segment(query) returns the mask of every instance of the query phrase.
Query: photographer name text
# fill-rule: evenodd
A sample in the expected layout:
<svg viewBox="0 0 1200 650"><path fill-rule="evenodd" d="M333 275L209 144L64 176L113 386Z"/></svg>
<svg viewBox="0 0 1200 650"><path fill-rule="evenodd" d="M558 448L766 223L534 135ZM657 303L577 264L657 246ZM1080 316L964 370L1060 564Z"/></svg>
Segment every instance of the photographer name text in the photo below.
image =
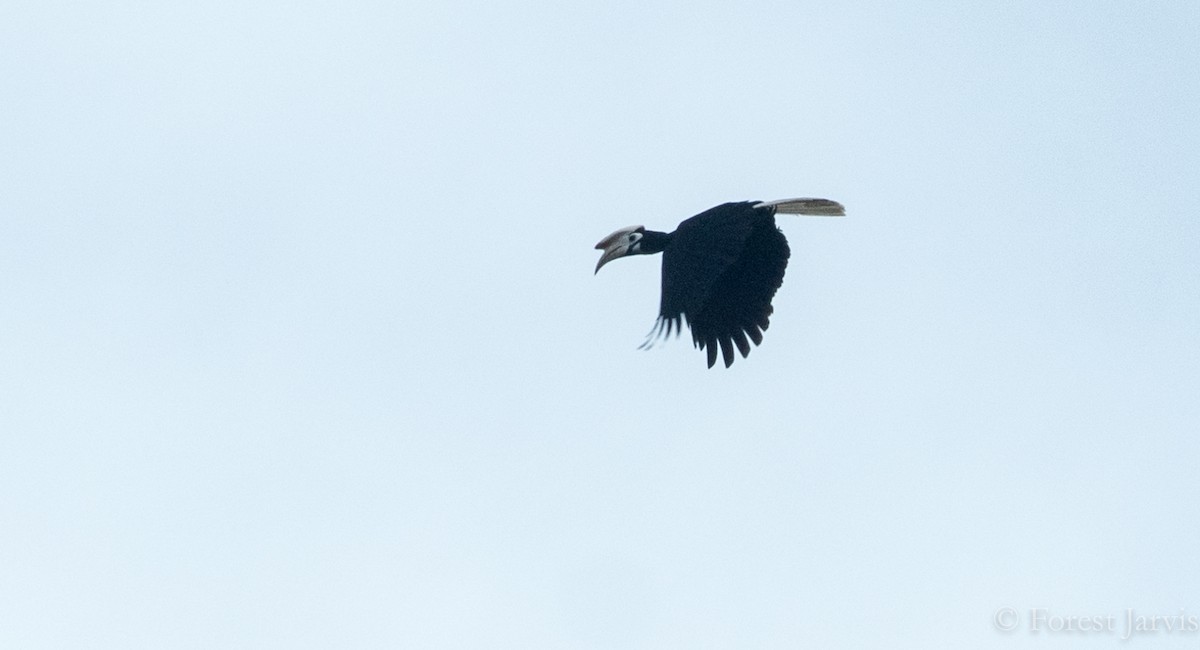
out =
<svg viewBox="0 0 1200 650"><path fill-rule="evenodd" d="M1156 635L1200 634L1200 616L1192 615L1181 609L1178 614L1164 615L1140 613L1132 608L1125 609L1122 614L1081 615L1060 613L1049 608L1032 608L1023 613L1012 607L1003 607L994 612L993 623L998 630L1009 632L1024 628L1031 634L1091 634L1120 635L1120 640L1129 640L1136 637Z"/></svg>

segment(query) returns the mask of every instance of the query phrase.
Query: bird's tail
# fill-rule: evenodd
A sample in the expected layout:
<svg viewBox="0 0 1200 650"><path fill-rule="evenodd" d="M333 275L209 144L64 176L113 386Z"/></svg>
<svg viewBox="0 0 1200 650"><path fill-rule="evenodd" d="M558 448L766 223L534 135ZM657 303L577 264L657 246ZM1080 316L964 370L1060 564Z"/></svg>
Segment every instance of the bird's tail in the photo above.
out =
<svg viewBox="0 0 1200 650"><path fill-rule="evenodd" d="M845 216L845 209L843 205L835 201L819 198L793 198L759 203L754 206L755 208L766 207L773 207L776 214L792 214L816 216Z"/></svg>

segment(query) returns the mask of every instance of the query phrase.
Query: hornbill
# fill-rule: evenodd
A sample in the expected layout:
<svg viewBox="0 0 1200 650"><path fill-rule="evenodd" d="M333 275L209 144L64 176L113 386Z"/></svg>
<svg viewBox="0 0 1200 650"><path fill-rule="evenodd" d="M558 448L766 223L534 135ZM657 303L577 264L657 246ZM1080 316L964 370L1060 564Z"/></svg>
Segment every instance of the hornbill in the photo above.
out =
<svg viewBox="0 0 1200 650"><path fill-rule="evenodd" d="M660 312L644 348L655 338L681 332L681 317L689 324L694 345L706 351L709 369L716 363L718 344L727 368L735 361L734 346L745 358L751 350L748 340L759 346L773 310L771 302L783 279L790 251L785 237L775 224L774 214L844 216L844 206L832 200L816 198L799 198L765 202L735 202L722 204L681 222L673 233L646 230L643 226L632 226L614 232L595 246L604 251L594 271L615 259L630 255L663 253Z"/></svg>

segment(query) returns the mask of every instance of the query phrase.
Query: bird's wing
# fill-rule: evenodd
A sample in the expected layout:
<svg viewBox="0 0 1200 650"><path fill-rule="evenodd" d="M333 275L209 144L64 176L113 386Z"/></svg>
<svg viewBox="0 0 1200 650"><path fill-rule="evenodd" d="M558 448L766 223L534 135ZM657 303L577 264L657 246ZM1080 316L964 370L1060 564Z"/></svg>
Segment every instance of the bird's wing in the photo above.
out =
<svg viewBox="0 0 1200 650"><path fill-rule="evenodd" d="M709 366L715 364L717 347L721 347L726 367L732 363L734 346L746 357L750 348L747 336L756 345L760 343L771 313L770 302L781 283L789 252L786 241L775 226L771 210L759 208L750 202L721 205L681 223L664 253L662 294L658 331L679 327L681 314L688 321L695 345L707 350Z"/></svg>
<svg viewBox="0 0 1200 650"><path fill-rule="evenodd" d="M721 205L683 221L673 234L671 242L663 252L662 273L662 292L660 304L660 318L677 320L681 314L690 317L702 308L713 285L725 269L738 258L753 224L748 215L754 212L750 202Z"/></svg>

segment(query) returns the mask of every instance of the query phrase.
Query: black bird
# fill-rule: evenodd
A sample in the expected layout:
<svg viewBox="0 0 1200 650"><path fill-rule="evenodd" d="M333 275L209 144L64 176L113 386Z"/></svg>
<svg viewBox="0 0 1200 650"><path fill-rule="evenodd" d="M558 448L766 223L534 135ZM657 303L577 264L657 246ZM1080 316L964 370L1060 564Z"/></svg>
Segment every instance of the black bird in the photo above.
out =
<svg viewBox="0 0 1200 650"><path fill-rule="evenodd" d="M790 253L786 239L775 223L774 214L793 214L823 216L845 216L844 207L835 201L817 198L800 198L766 202L736 202L722 204L681 222L673 233L647 231L642 225L617 230L595 246L604 251L595 272L611 260L630 255L663 253L660 313L645 346L658 337L681 332L681 318L685 318L691 330L694 346L706 350L709 369L715 364L719 344L726 368L734 362L734 346L745 358L751 350L748 340L759 346L773 310L771 301L782 282Z"/></svg>

